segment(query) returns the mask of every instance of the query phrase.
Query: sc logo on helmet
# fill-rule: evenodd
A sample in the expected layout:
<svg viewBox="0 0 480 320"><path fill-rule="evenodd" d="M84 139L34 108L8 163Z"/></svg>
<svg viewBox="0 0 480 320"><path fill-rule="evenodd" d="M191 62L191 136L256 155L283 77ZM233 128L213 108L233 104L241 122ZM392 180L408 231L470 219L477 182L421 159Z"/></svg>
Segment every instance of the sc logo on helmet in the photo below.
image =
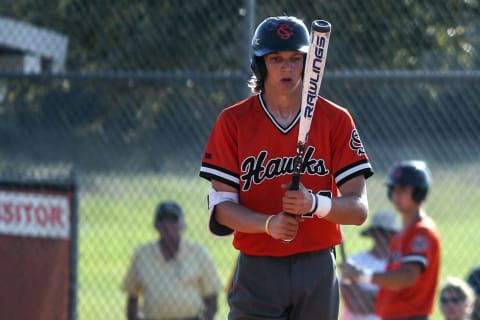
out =
<svg viewBox="0 0 480 320"><path fill-rule="evenodd" d="M284 40L286 40L290 38L293 34L293 27L290 25L286 24L282 24L277 28L276 32L279 37Z"/></svg>

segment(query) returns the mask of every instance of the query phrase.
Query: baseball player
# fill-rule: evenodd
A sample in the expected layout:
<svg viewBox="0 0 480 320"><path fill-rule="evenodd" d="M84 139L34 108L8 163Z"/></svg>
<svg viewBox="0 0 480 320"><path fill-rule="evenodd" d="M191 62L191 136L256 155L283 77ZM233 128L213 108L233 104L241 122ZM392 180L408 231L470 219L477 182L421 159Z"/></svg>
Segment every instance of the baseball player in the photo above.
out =
<svg viewBox="0 0 480 320"><path fill-rule="evenodd" d="M384 319L427 319L433 310L435 294L437 289L441 254L440 236L435 223L426 213L423 204L426 198L431 182L430 172L425 162L421 161L405 161L393 165L389 172L387 184L388 190L388 197L402 217L402 230L392 238L386 272L373 272L345 262L342 266L342 275L356 281L377 284L380 288L375 307L375 313Z"/></svg>
<svg viewBox="0 0 480 320"><path fill-rule="evenodd" d="M361 225L367 217L368 206L365 181L373 172L353 120L349 111L319 96L302 167L300 191L289 190L297 142L302 92L302 80L305 57L309 44L309 33L304 23L297 18L289 16L268 17L257 26L252 41L253 56L251 60L253 75L249 83L254 95L221 111L211 132L202 160L200 176L210 181L212 188L208 196L210 214L209 227L213 234L223 236L233 234L233 246L240 251L228 299L230 308L229 319L337 319L339 304L338 282L335 271L334 247L342 241L340 224Z"/></svg>

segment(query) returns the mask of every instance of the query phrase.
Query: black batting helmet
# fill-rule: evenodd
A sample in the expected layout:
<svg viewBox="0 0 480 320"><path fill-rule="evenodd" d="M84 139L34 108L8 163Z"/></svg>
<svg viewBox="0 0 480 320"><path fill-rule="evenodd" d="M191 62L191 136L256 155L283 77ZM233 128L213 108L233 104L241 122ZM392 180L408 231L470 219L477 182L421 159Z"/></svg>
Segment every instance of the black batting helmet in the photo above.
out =
<svg viewBox="0 0 480 320"><path fill-rule="evenodd" d="M263 81L266 71L263 56L273 52L284 51L298 51L304 53L308 53L309 43L309 32L303 21L295 17L289 16L268 17L258 25L252 39L252 47L253 55L251 61L251 67L255 76L258 81Z"/></svg>
<svg viewBox="0 0 480 320"><path fill-rule="evenodd" d="M391 197L392 189L394 185L413 186L414 190L412 196L413 200L419 203L425 200L431 183L431 175L427 165L424 161L413 160L405 161L394 164L390 169L387 182L389 200Z"/></svg>
<svg viewBox="0 0 480 320"><path fill-rule="evenodd" d="M287 16L281 16L277 17L269 17L259 24L254 34L252 41L252 47L254 56L261 57L273 52L284 51L297 51L307 53L309 45L309 33L307 28L303 21L295 17Z"/></svg>

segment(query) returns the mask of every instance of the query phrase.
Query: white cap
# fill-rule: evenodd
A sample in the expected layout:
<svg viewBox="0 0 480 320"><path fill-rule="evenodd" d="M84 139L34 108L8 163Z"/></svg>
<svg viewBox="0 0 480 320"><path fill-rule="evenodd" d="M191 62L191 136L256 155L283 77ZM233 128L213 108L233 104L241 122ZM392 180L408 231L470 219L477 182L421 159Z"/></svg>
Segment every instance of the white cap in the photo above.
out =
<svg viewBox="0 0 480 320"><path fill-rule="evenodd" d="M390 211L384 210L380 210L373 214L370 226L366 229L362 231L361 235L368 235L369 231L373 229L382 229L388 231L398 232L400 229L400 225L397 219L396 214Z"/></svg>

